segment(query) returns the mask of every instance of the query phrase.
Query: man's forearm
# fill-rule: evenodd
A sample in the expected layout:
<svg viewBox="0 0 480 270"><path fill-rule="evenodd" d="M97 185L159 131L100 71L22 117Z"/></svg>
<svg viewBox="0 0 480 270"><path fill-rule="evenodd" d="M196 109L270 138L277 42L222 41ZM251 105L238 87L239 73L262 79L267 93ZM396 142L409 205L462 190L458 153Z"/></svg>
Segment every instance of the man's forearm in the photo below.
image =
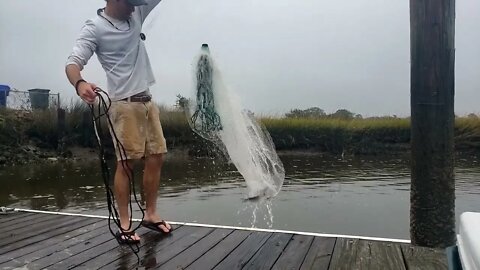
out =
<svg viewBox="0 0 480 270"><path fill-rule="evenodd" d="M71 64L66 66L66 74L68 79L73 86L80 80L82 79L81 72L80 74L80 69L77 65L73 64Z"/></svg>
<svg viewBox="0 0 480 270"><path fill-rule="evenodd" d="M91 104L95 101L97 94L95 93L96 85L93 83L86 82L82 77L80 72L80 68L74 64L70 64L66 66L66 74L68 79L75 89L77 94L85 101L90 104Z"/></svg>

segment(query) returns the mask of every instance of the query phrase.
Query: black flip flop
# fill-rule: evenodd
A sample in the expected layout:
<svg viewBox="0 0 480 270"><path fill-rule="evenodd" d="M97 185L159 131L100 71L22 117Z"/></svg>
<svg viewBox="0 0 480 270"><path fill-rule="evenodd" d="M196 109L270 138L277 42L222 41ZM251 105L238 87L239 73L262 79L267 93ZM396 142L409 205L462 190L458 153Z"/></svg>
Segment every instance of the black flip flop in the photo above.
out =
<svg viewBox="0 0 480 270"><path fill-rule="evenodd" d="M164 220L162 220L158 222L142 221L141 224L143 226L154 231L156 231L165 234L170 234L173 229L174 228L170 228L168 232L166 232L159 227L161 225L166 226L164 227L168 229L167 224Z"/></svg>
<svg viewBox="0 0 480 270"><path fill-rule="evenodd" d="M135 234L135 232L133 231L121 231L123 232L118 231L115 235L115 237L119 244L136 244L140 243L140 240L133 239L133 237Z"/></svg>

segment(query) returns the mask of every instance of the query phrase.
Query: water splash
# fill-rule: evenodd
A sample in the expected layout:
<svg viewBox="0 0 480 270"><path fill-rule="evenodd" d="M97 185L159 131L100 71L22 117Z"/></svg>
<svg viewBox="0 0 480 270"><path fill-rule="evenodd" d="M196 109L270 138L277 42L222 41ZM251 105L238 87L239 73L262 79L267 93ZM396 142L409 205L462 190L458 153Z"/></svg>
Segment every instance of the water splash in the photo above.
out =
<svg viewBox="0 0 480 270"><path fill-rule="evenodd" d="M243 213L247 213L247 215L251 217L248 226L252 228L266 228L271 229L273 226L273 217L274 219L272 208L272 201L268 199L267 200L261 199L262 200L249 201L244 205L243 209L240 209L237 213L237 215L241 215ZM246 225L241 223L240 223L241 226Z"/></svg>
<svg viewBox="0 0 480 270"><path fill-rule="evenodd" d="M282 163L277 154L272 140L266 128L256 120L253 113L242 109L239 97L225 85L221 78L221 74L210 54L208 46L204 44L200 54L197 58L196 73L196 85L195 98L189 102L187 111L192 129L201 136L215 143L219 149L222 149L236 167L247 183L247 198L272 197L276 196L282 187L285 176L285 171Z"/></svg>

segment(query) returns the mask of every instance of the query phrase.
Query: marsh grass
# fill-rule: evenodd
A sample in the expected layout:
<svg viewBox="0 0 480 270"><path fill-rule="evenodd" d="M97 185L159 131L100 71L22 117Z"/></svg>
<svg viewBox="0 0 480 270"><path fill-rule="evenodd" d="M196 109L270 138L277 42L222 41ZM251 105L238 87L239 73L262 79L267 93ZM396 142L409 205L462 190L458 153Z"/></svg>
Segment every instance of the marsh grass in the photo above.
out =
<svg viewBox="0 0 480 270"><path fill-rule="evenodd" d="M480 118L476 117L465 117L461 118L456 118L455 125L455 143L458 148L466 149L471 148L480 148Z"/></svg>
<svg viewBox="0 0 480 270"><path fill-rule="evenodd" d="M393 151L403 151L409 149L410 135L410 119L389 117L360 119L310 118L292 118L263 116L257 119L266 126L278 150L306 150L337 153L372 154ZM90 110L87 105L79 101L66 105L65 112L65 130L58 130L57 110L33 111L16 111L5 109L0 109L0 143L8 145L15 145L33 142L39 146L53 148L57 147L60 141L68 146L75 146L96 147L97 143L94 134ZM180 108L156 104L159 108L162 125L167 142L169 148L181 147L194 148L206 143L193 133L189 127L185 113ZM457 149L480 149L480 117L458 117L455 123L455 141ZM103 127L101 137L111 148L111 142L105 119L103 117Z"/></svg>
<svg viewBox="0 0 480 270"><path fill-rule="evenodd" d="M168 146L173 147L184 145L188 145L193 143L198 140L189 127L186 114L183 110L177 107L170 107L163 105L156 104L159 108L160 114L160 120L162 124L164 135L166 137Z"/></svg>
<svg viewBox="0 0 480 270"><path fill-rule="evenodd" d="M0 106L0 145L5 146L15 146L20 144L24 141L26 136L25 131L32 122L28 114L20 113Z"/></svg>
<svg viewBox="0 0 480 270"><path fill-rule="evenodd" d="M358 119L347 120L345 119L323 118L262 118L261 120L269 131L278 149L311 149L336 153L350 152L359 153L368 153L369 149L378 148L379 145L408 143L410 134L410 124L408 119L392 118Z"/></svg>

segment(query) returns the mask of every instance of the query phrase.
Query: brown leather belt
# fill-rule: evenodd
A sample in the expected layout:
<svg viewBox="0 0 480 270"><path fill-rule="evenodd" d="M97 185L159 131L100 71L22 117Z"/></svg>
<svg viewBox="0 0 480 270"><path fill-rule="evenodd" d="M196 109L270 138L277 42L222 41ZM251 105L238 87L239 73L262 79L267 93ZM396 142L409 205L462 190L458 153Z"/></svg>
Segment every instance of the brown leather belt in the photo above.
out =
<svg viewBox="0 0 480 270"><path fill-rule="evenodd" d="M149 95L136 95L129 97L121 100L121 101L134 102L147 102L151 101L152 97Z"/></svg>

